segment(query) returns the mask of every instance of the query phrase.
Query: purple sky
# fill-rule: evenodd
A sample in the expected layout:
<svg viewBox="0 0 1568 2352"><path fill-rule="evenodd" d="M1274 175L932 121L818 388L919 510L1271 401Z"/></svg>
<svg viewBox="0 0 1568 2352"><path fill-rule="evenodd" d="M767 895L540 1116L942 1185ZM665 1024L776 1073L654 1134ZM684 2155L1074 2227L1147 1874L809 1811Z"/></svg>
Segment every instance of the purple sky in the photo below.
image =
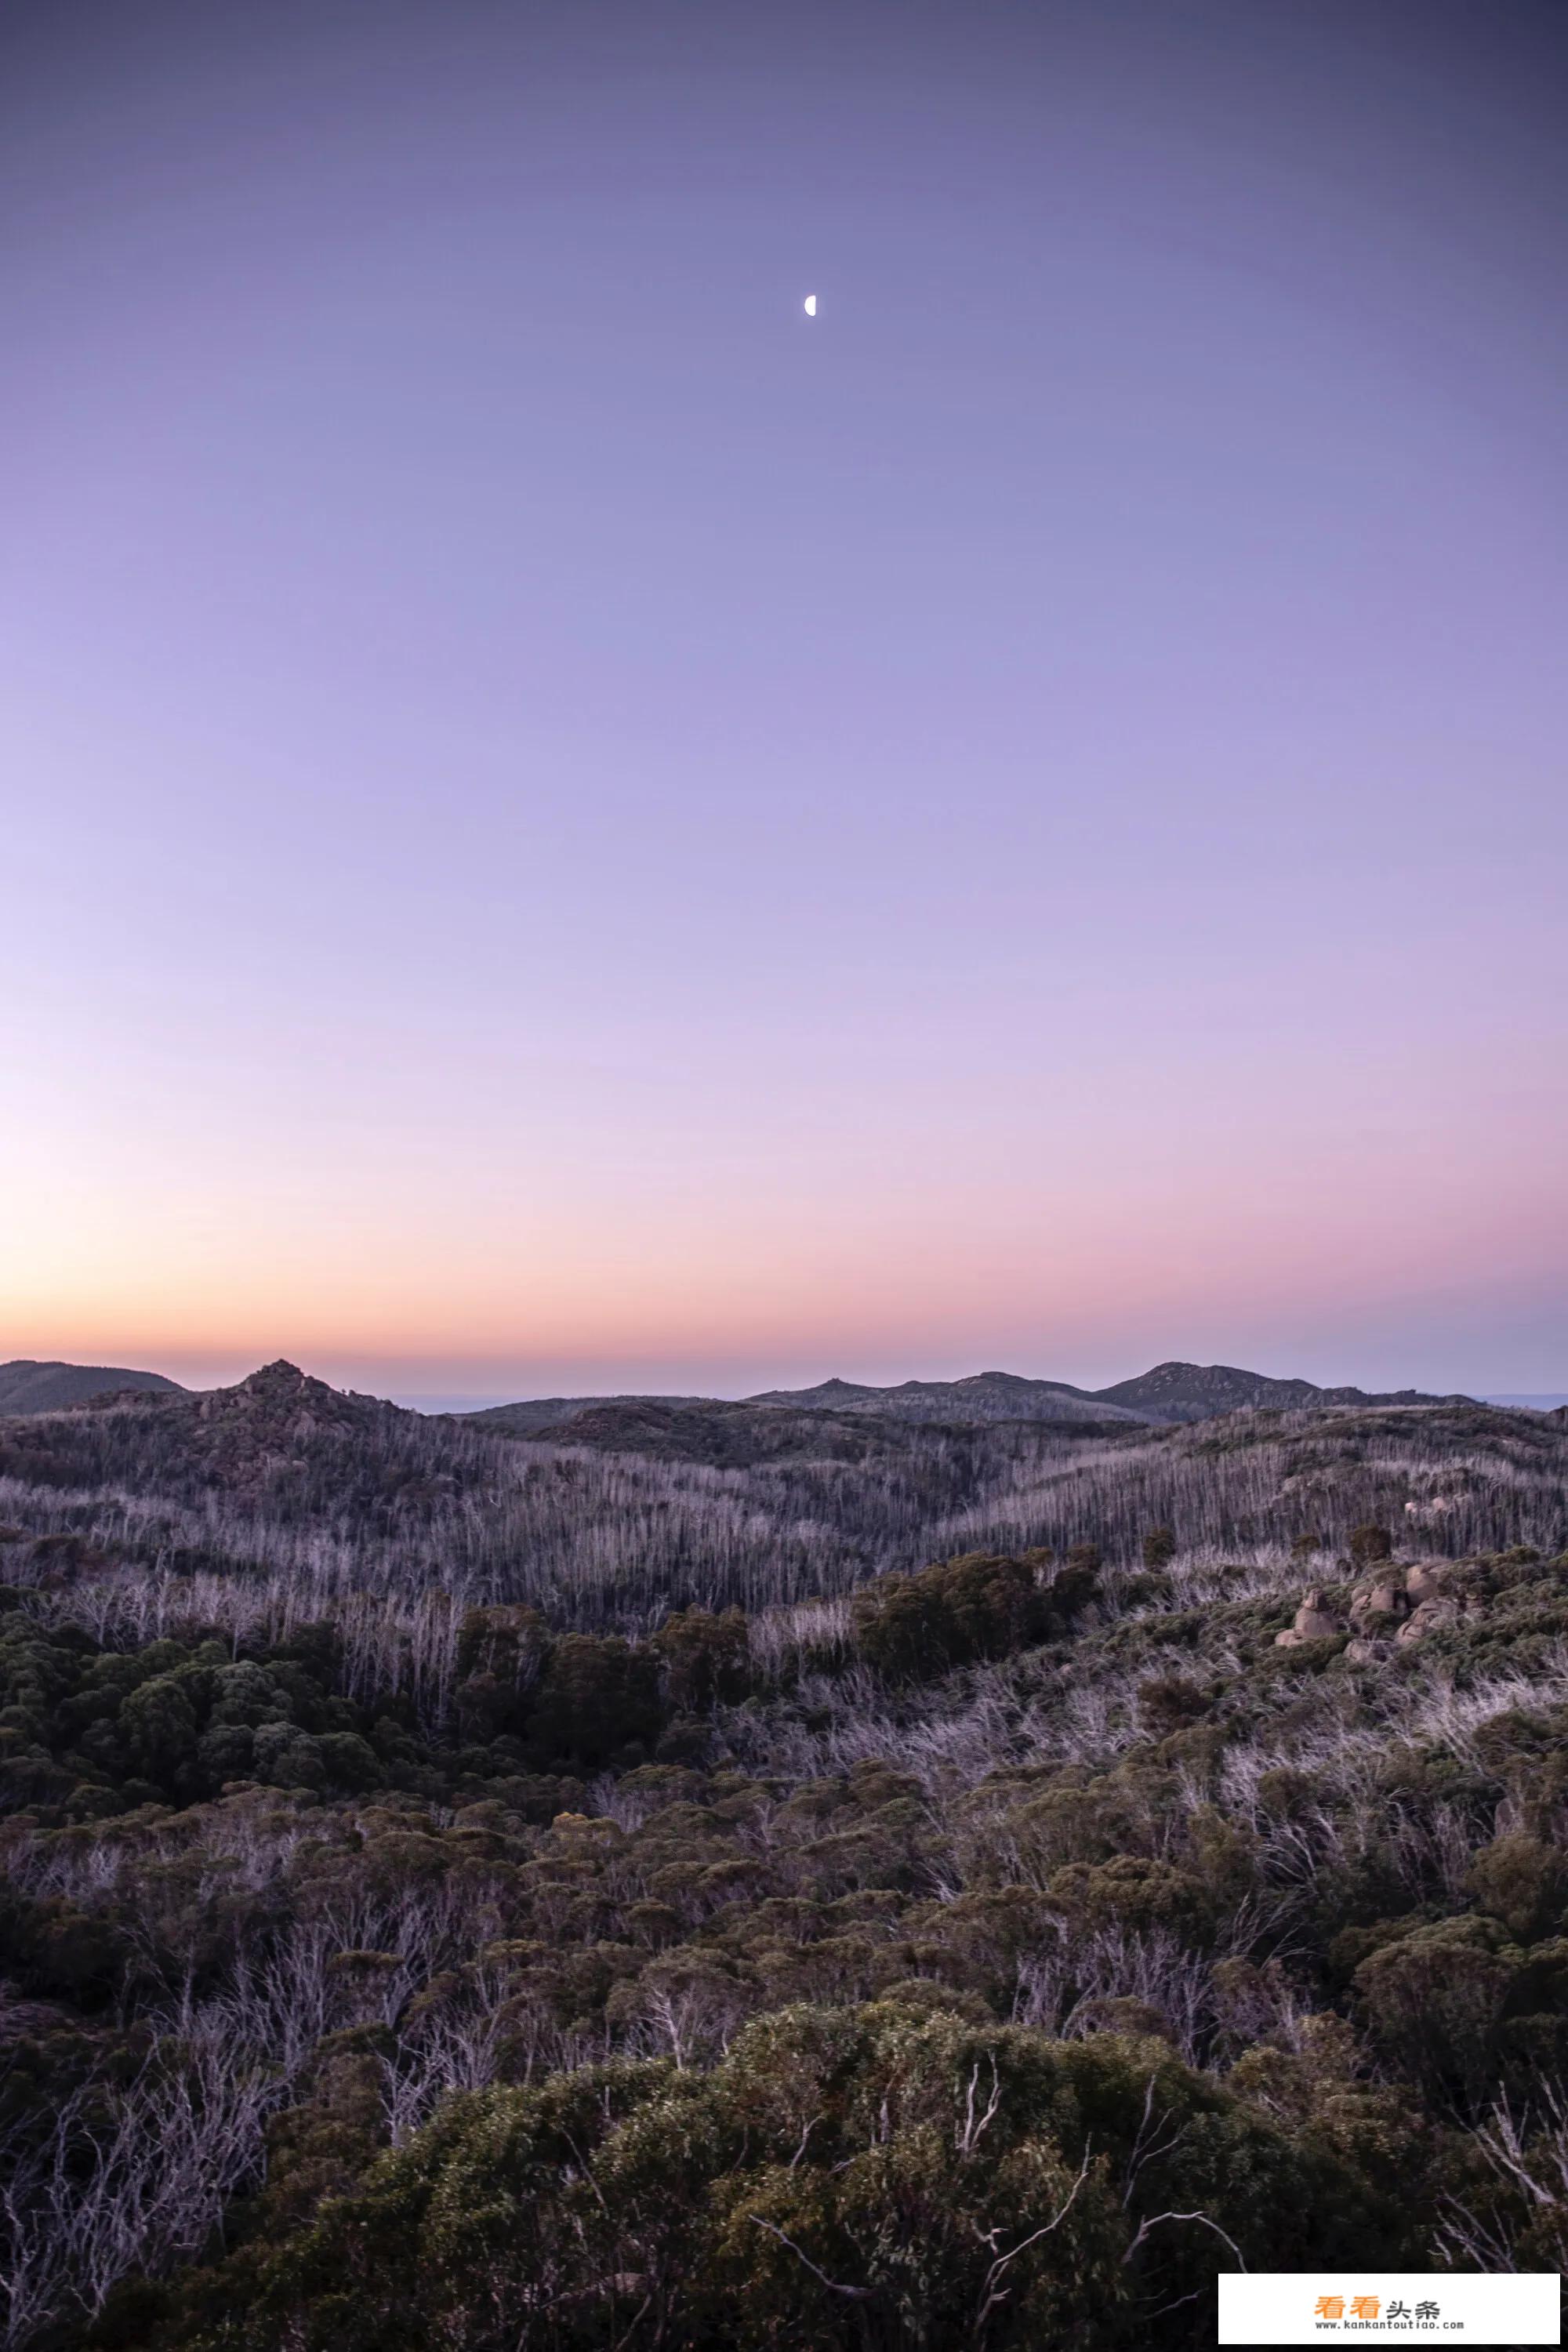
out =
<svg viewBox="0 0 1568 2352"><path fill-rule="evenodd" d="M145 1362L204 1381L281 1352L360 1387L475 1395L1015 1370L1100 1382L1173 1354L1339 1380L1525 1391L1566 1385L1568 877L1568 16L1528 0L950 5L16 5L1 27L0 770L6 782L6 1030L0 1046L0 1353Z"/></svg>

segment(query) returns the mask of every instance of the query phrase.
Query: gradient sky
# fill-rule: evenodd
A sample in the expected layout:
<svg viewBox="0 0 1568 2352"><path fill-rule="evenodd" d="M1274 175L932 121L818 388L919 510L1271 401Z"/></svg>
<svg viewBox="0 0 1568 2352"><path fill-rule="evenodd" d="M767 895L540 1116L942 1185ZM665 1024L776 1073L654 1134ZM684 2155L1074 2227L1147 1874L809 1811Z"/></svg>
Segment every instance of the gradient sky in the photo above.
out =
<svg viewBox="0 0 1568 2352"><path fill-rule="evenodd" d="M361 1388L477 1396L1015 1370L1099 1383L1171 1354L1365 1383L1525 1390L1567 1386L1568 16L1532 0L1079 0L1079 5L22 5L0 26L0 772L5 793L0 1353L138 1363L205 1383L281 1353Z"/></svg>

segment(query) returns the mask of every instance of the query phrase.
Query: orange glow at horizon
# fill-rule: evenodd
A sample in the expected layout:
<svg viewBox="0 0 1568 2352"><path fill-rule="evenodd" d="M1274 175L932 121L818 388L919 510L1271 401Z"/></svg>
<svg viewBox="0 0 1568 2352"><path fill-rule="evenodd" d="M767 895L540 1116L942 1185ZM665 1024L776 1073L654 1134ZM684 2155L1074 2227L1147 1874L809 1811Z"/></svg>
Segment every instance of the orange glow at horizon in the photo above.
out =
<svg viewBox="0 0 1568 2352"><path fill-rule="evenodd" d="M1554 1204L1544 1175L1516 1168L1505 1183L1482 1164L1414 1199L1400 1171L1362 1164L1353 1188L1324 1182L1321 1166L1211 1184L1195 1170L1178 1189L1168 1170L1120 1174L1114 1190L1016 1174L858 1202L625 1202L582 1215L556 1199L519 1220L492 1201L453 1221L386 1195L351 1216L349 1202L228 1199L222 1215L195 1216L188 1201L120 1196L113 1213L85 1220L79 1199L48 1227L34 1197L28 1266L7 1265L5 1353L81 1360L241 1366L272 1358L449 1366L563 1363L902 1364L913 1375L938 1360L1032 1370L1071 1380L1085 1362L1104 1380L1137 1367L1161 1333L1189 1354L1204 1331L1310 1333L1379 1307L1417 1308L1463 1267L1484 1263L1494 1290L1519 1292L1555 1245Z"/></svg>

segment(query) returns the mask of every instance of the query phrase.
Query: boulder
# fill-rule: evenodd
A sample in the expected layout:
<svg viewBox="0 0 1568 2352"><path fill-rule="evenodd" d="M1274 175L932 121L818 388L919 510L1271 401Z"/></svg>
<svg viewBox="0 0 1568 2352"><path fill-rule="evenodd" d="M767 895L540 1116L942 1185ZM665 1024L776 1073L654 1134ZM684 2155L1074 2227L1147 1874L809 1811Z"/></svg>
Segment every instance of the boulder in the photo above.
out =
<svg viewBox="0 0 1568 2352"><path fill-rule="evenodd" d="M1412 1644L1430 1633L1456 1623L1459 1614L1458 1603L1450 1597L1439 1593L1421 1601L1399 1629L1394 1638L1401 1646Z"/></svg>
<svg viewBox="0 0 1568 2352"><path fill-rule="evenodd" d="M1372 1620L1404 1615L1407 1607L1405 1584L1401 1579L1385 1573L1372 1583L1360 1589L1352 1598L1349 1612L1352 1627L1359 1632Z"/></svg>
<svg viewBox="0 0 1568 2352"><path fill-rule="evenodd" d="M1299 1646L1306 1643L1334 1636L1344 1630L1343 1622L1330 1607L1321 1590L1311 1590L1305 1594L1294 1618L1292 1627L1276 1636L1276 1646Z"/></svg>
<svg viewBox="0 0 1568 2352"><path fill-rule="evenodd" d="M1437 1596L1445 1588L1447 1580L1449 1565L1447 1561L1432 1559L1418 1562L1407 1570L1405 1579L1405 1590L1412 1602L1419 1603Z"/></svg>

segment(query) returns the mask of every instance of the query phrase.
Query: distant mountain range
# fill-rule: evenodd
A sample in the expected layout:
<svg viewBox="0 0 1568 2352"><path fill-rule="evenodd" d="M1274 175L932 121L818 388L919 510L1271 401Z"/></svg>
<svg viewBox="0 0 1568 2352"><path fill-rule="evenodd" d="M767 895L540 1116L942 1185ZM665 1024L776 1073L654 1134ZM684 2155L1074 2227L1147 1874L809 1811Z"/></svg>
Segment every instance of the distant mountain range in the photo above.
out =
<svg viewBox="0 0 1568 2352"><path fill-rule="evenodd" d="M1205 1420L1239 1410L1464 1403L1474 1400L1415 1391L1368 1392L1352 1386L1325 1388L1303 1380L1280 1380L1233 1367L1166 1362L1140 1376L1099 1391L992 1370L949 1381L911 1381L882 1388L833 1378L807 1389L763 1391L740 1402L748 1409L855 1416L870 1414L921 1423L967 1423L1016 1421L1167 1425ZM700 1397L626 1397L538 1400L495 1407L462 1417L520 1435L537 1435L579 1422L585 1415L653 1408L668 1412L714 1408L716 1401Z"/></svg>
<svg viewBox="0 0 1568 2352"><path fill-rule="evenodd" d="M1194 1423L1240 1410L1456 1404L1474 1400L1415 1391L1368 1392L1352 1386L1325 1388L1303 1380L1276 1379L1240 1369L1172 1361L1100 1391L992 1370L949 1381L910 1381L885 1388L831 1379L804 1390L772 1390L738 1402L691 1396L623 1395L520 1401L455 1416L509 1435L526 1437L553 1433L589 1418L600 1444L619 1425L673 1432L682 1415L826 1414L839 1420L875 1415L907 1423L963 1424L1016 1422L1163 1425ZM163 1375L141 1370L18 1360L0 1366L0 1415L62 1411L118 1391L190 1394ZM775 1451L776 1428L765 1450Z"/></svg>

